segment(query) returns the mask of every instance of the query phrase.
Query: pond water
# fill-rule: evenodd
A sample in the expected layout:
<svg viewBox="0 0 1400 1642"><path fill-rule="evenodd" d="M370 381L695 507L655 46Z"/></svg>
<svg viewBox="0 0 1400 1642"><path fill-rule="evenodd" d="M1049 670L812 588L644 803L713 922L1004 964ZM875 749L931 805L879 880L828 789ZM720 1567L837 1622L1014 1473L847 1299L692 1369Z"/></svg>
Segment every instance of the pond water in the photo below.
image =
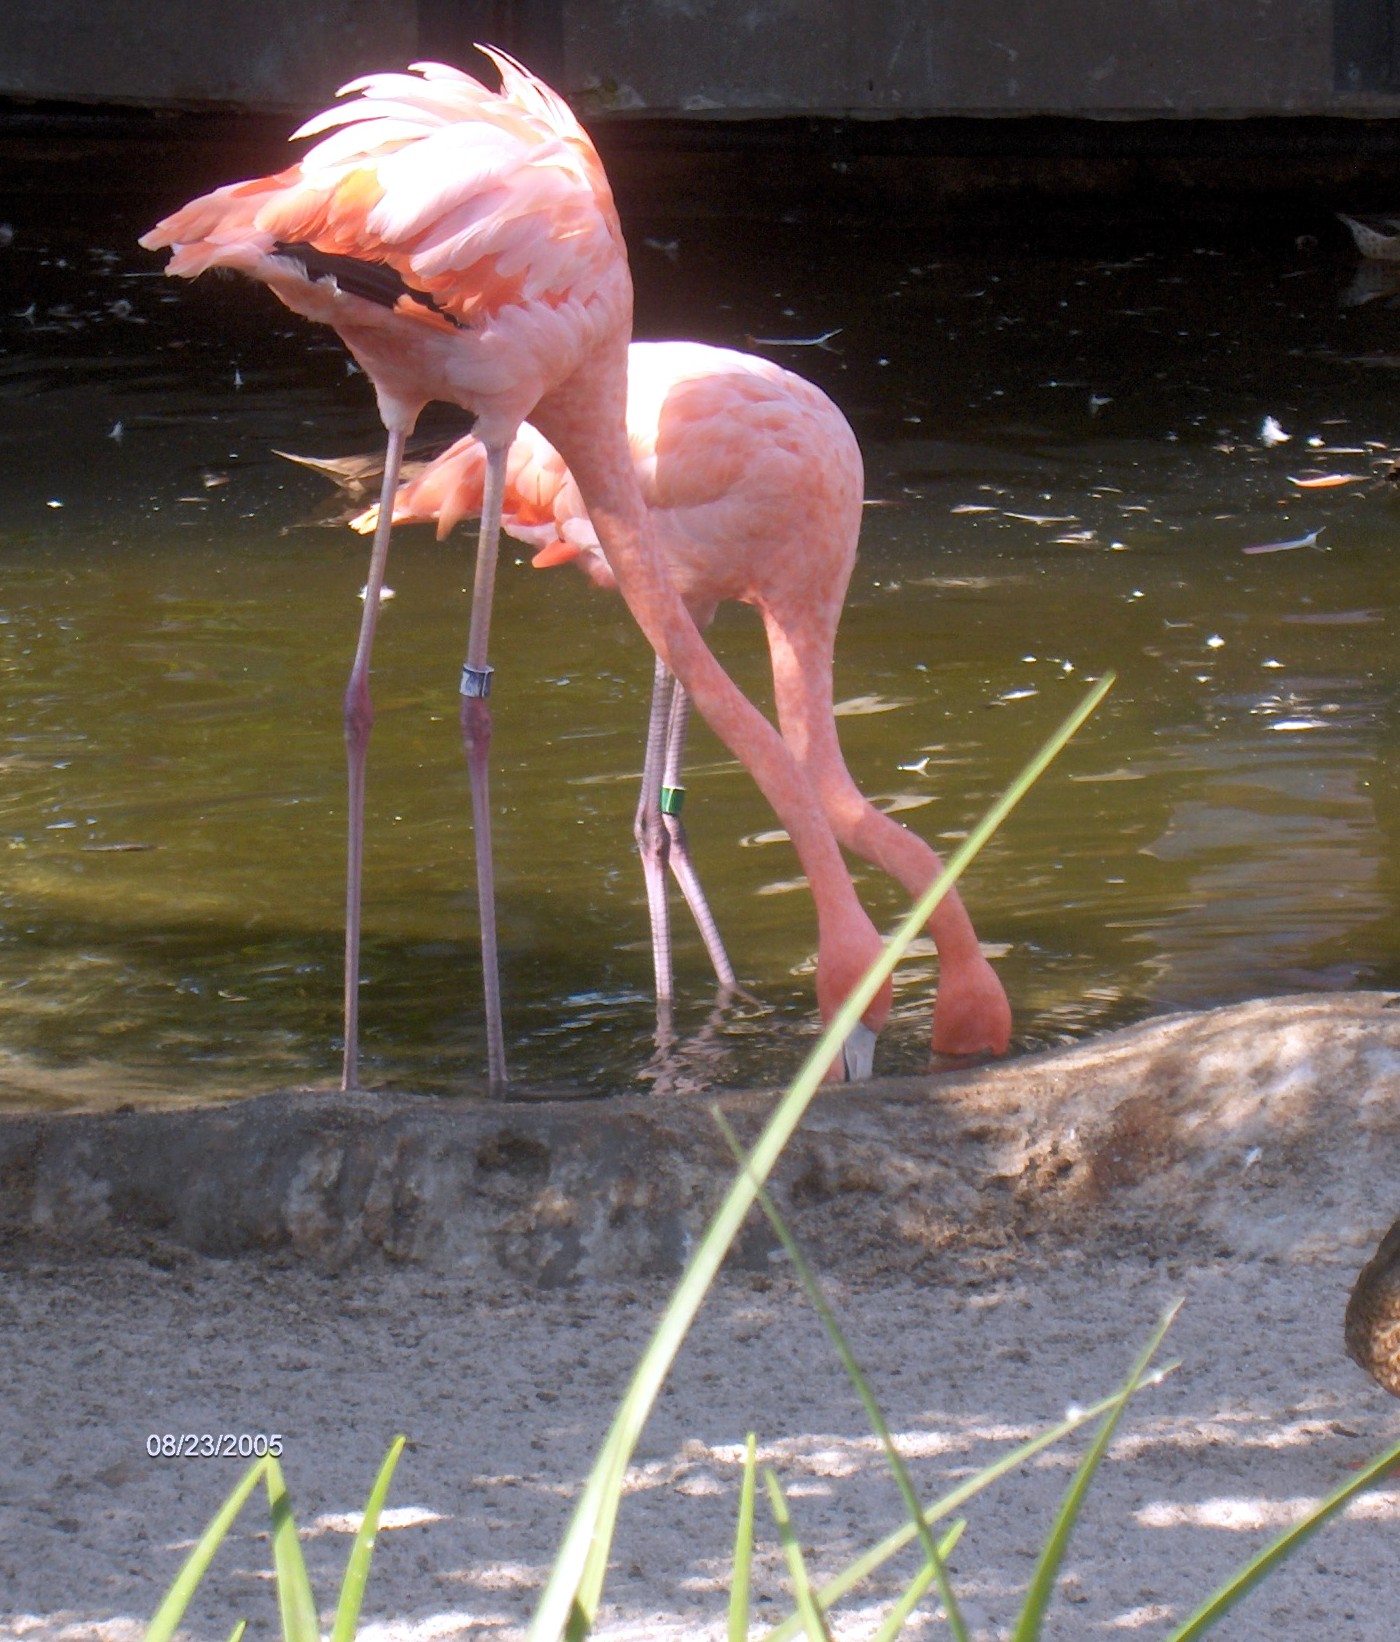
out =
<svg viewBox="0 0 1400 1642"><path fill-rule="evenodd" d="M1396 759L1396 487L1385 478L1399 434L1400 312L1348 294L1357 263L1341 231L1311 218L1261 236L1210 229L963 235L956 219L877 230L654 219L629 222L643 336L682 335L763 351L820 382L850 416L865 450L870 503L837 659L844 746L859 783L946 852L1098 675L1120 675L1105 708L968 873L965 896L1014 1002L1018 1052L1175 1008L1300 989L1400 984L1400 787ZM326 483L274 454L368 452L380 439L368 389L331 337L288 317L266 293L234 280L164 281L134 237L180 198L152 183L148 196L14 195L0 199L0 555L0 796L0 1098L10 1105L222 1097L336 1076L344 811L340 700L358 622L365 542L316 520L335 502ZM630 834L651 661L620 603L566 569L534 572L523 549L504 555L495 621L497 862L508 1047L520 1081L590 1093L777 1080L793 1070L812 1025L813 916L791 852L747 778L701 726L693 734L687 815L696 856L749 1000L717 1011L703 951L677 905L680 1048L656 1065L643 892ZM375 663L363 1018L366 1081L410 1089L479 1093L484 1070L466 777L455 723L472 541L409 530L396 539ZM904 964L878 1070L924 1067L934 964L921 955ZM753 612L726 610L714 643L744 689L766 702L766 658ZM902 910L897 890L862 868L860 893L886 928ZM425 431L446 440L465 420L444 409Z"/></svg>

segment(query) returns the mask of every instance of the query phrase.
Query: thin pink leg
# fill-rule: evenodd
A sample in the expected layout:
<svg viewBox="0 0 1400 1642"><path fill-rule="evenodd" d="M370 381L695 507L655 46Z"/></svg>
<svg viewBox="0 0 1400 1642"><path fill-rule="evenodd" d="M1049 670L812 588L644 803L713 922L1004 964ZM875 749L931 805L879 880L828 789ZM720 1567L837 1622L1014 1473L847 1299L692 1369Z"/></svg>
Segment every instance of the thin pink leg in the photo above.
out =
<svg viewBox="0 0 1400 1642"><path fill-rule="evenodd" d="M348 827L344 991L344 1047L342 1090L358 1090L358 1009L366 756L374 717L369 688L370 659L380 606L392 522L393 504L408 430L394 427L388 435L380 510L372 546L371 561L356 652L344 699L344 720L348 773Z"/></svg>
<svg viewBox="0 0 1400 1642"><path fill-rule="evenodd" d="M769 607L762 610L772 657L776 703L782 731L819 796L834 835L842 846L894 877L912 897L920 897L943 868L932 847L910 830L875 808L854 783L843 758L832 707L832 629L818 630L802 620L802 611ZM936 1052L958 1054L1007 1051L1012 1017L1003 987L984 955L965 907L954 888L944 897L927 924L939 956L939 983L933 1022L933 1047Z"/></svg>
<svg viewBox="0 0 1400 1642"><path fill-rule="evenodd" d="M694 917L720 986L727 990L736 990L737 982L689 850L686 831L681 815L681 806L685 790L680 779L691 708L690 698L682 685L676 682L672 695L666 741L666 757L660 792L661 816L670 842L669 863Z"/></svg>
<svg viewBox="0 0 1400 1642"><path fill-rule="evenodd" d="M510 440L500 447L489 448L473 589L471 619L466 659L461 677L461 726L471 784L487 1038L489 1084L493 1090L503 1089L507 1081L499 975L488 767L492 722L489 702L492 674L487 658L507 456Z"/></svg>

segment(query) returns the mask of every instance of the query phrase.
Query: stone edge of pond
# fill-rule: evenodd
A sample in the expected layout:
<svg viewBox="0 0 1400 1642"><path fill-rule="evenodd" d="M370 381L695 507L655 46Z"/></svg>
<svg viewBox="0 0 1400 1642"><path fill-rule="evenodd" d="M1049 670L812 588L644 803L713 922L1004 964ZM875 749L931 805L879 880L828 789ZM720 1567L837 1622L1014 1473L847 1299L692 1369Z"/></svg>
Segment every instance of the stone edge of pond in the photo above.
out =
<svg viewBox="0 0 1400 1642"><path fill-rule="evenodd" d="M803 1240L824 1263L934 1272L940 1257L974 1258L993 1273L1038 1248L1110 1248L1124 1239L1161 1256L1356 1259L1400 1210L1400 994L1361 992L1279 998L1160 1018L1083 1043L968 1072L887 1080L821 1092L774 1175L774 1194ZM208 1109L0 1115L0 1240L13 1248L177 1258L182 1250L219 1257L269 1253L337 1270L365 1260L412 1263L547 1286L678 1273L732 1174L732 1162L703 1098L477 1104L409 1096L285 1091ZM754 1139L776 1096L760 1091L720 1094L718 1103L746 1140ZM763 1270L775 1256L775 1238L755 1211L730 1259Z"/></svg>

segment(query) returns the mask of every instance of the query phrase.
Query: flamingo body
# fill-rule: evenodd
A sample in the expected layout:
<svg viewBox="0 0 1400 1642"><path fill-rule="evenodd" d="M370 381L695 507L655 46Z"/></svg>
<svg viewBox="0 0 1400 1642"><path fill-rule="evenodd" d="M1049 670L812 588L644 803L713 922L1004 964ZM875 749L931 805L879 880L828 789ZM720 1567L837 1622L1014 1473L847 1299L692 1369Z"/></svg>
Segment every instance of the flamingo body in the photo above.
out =
<svg viewBox="0 0 1400 1642"><path fill-rule="evenodd" d="M656 541L678 592L699 624L707 624L720 602L735 601L784 612L790 625L834 636L856 554L863 501L863 469L858 444L845 418L828 397L807 380L757 356L691 342L633 343L629 349L628 436L632 461ZM535 548L538 567L572 561L599 586L615 590L617 581L568 465L545 437L527 422L520 429L507 457L503 526L513 538ZM480 512L486 465L485 447L474 433L456 442L397 491L393 522L436 522L439 537ZM377 508L352 521L363 533L375 528Z"/></svg>
<svg viewBox="0 0 1400 1642"><path fill-rule="evenodd" d="M833 659L836 633L856 553L863 505L863 468L857 440L841 411L814 384L762 358L690 342L633 343L629 351L627 426L632 461L657 549L694 620L703 628L724 600L755 605L763 619L773 663L776 702L782 734L820 798L837 839L893 875L915 896L942 870L937 856L923 840L869 804L850 777L839 747L833 710ZM613 589L617 581L568 465L544 436L526 422L507 455L502 521L506 533L534 548L536 566L573 562L598 585ZM934 914L931 929L943 960L933 1047L953 1054L1007 1049L1010 1009L955 894ZM393 522L436 522L440 537L481 509L486 468L485 448L471 435L453 445L396 493ZM352 521L361 531L375 528L377 509Z"/></svg>

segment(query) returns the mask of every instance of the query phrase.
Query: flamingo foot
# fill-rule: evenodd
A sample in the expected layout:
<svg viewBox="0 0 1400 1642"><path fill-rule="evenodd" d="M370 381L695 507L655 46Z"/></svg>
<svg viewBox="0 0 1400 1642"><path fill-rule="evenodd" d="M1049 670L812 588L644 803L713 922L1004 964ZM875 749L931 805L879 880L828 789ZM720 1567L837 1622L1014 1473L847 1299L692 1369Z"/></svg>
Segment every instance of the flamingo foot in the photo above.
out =
<svg viewBox="0 0 1400 1642"><path fill-rule="evenodd" d="M992 1053L999 1056L1007 1052L1010 1040L1012 1019L1009 1002L1001 982L986 959L979 954L969 962L946 969L940 977L933 1018L932 1047L936 1054L961 1055Z"/></svg>

